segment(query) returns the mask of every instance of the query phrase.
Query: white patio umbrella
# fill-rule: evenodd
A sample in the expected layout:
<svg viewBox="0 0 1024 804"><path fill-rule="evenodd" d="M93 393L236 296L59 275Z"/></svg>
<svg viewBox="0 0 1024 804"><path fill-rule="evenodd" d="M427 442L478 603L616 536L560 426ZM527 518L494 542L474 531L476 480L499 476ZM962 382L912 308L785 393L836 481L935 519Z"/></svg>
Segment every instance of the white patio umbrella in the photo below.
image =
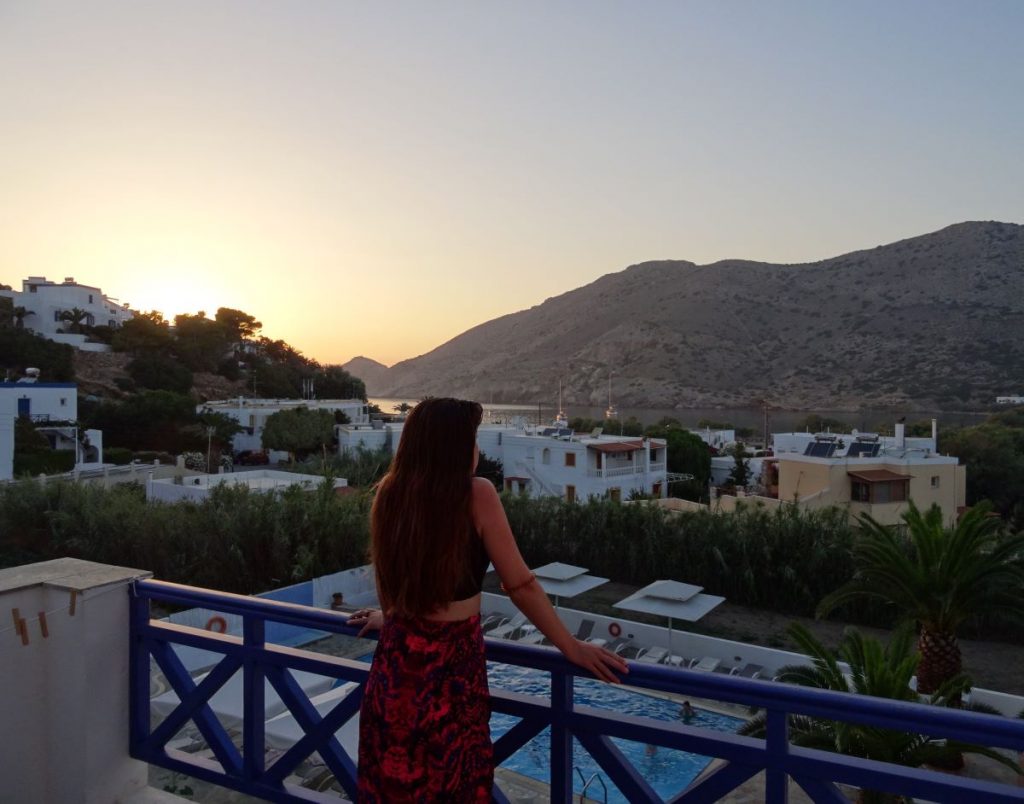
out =
<svg viewBox="0 0 1024 804"><path fill-rule="evenodd" d="M724 601L724 597L702 593L703 587L671 580L660 580L652 583L613 605L618 608L668 617L669 629L669 651L672 652L673 618L696 622Z"/></svg>
<svg viewBox="0 0 1024 804"><path fill-rule="evenodd" d="M555 608L559 607L559 597L573 597L607 583L609 579L586 574L588 569L558 562L554 562L533 570L538 582L545 592L555 597Z"/></svg>

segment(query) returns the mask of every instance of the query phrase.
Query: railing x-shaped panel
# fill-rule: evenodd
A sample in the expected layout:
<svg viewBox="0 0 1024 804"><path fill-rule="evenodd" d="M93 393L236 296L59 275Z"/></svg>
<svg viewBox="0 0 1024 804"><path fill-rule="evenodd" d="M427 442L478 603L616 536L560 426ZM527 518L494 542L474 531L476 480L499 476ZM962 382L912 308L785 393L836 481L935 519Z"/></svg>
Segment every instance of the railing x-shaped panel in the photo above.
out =
<svg viewBox="0 0 1024 804"><path fill-rule="evenodd" d="M356 796L356 766L334 735L358 711L363 687L353 691L322 716L291 673L301 671L364 684L370 668L365 663L264 643L266 621L355 636L344 615L319 609L153 581L137 581L133 588L131 624L131 754L147 762L273 801L338 801L337 797L285 782L305 759L316 751L349 797ZM1024 752L1024 721L708 673L632 663L627 681L634 687L763 708L768 715L765 740L617 713L574 704L573 679L585 674L554 650L488 639L487 659L550 673L551 699L493 689L491 695L492 709L520 720L494 743L495 762L502 763L547 727L551 728L550 799L556 802L572 802L572 741L574 736L630 802L664 801L613 742L613 737L719 758L724 763L700 776L671 802L717 802L758 773L765 771L765 800L771 804L785 804L791 778L816 802L846 802L838 783L936 801L1024 802L1024 789L789 745L788 716L799 715L931 735ZM242 615L243 637L225 635L149 619L150 599ZM265 763L266 681L271 686L305 734L266 767ZM209 706L212 698L238 671L243 674L244 702L240 748ZM179 698L179 704L153 730L150 725L150 660L152 656ZM193 680L171 646L184 645L224 655L202 680ZM166 747L169 740L192 720L213 754L212 760ZM507 801L496 785L494 800Z"/></svg>

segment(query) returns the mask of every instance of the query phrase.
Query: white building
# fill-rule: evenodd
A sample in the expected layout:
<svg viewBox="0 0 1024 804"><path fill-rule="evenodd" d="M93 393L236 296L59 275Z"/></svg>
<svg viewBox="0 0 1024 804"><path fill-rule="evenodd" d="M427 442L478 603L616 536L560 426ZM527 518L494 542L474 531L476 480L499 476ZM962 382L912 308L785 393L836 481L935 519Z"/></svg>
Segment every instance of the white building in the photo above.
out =
<svg viewBox="0 0 1024 804"><path fill-rule="evenodd" d="M0 481L13 479L14 432L14 423L16 412L16 403L14 395L0 391Z"/></svg>
<svg viewBox="0 0 1024 804"><path fill-rule="evenodd" d="M1002 396L996 397L996 403L1002 405L1024 405L1024 396L1019 396L1012 395L1008 396Z"/></svg>
<svg viewBox="0 0 1024 804"><path fill-rule="evenodd" d="M887 436L876 433L854 430L850 433L818 433L802 432L776 433L772 435L773 452L777 456L788 453L804 454L812 443L828 443L836 445L833 451L844 454L852 448L854 452L872 451L872 448L853 447L854 444L879 444L878 450L899 448L900 449L937 451L937 420L932 418L932 434L928 437L904 437L905 425L897 422L893 436ZM827 447L818 449L825 452Z"/></svg>
<svg viewBox="0 0 1024 804"><path fill-rule="evenodd" d="M255 493L272 493L296 486L308 491L316 490L325 480L322 476L263 469L238 473L216 474L200 474L186 477L178 476L162 478L150 478L147 482L147 501L176 502L183 500L202 501L209 496L213 488L220 486L243 486ZM347 480L339 478L332 481L335 489L348 487Z"/></svg>
<svg viewBox="0 0 1024 804"><path fill-rule="evenodd" d="M87 343L85 335L70 332L71 324L61 318L62 313L78 308L87 314L81 325L118 327L135 315L128 306L105 294L98 288L77 283L73 277L66 277L62 283L51 282L44 277L29 277L22 282L22 291L0 290L0 296L10 298L14 307L23 307L27 312L21 323L24 328L55 341L70 344L76 348L88 351L107 351L109 347L104 344Z"/></svg>
<svg viewBox="0 0 1024 804"><path fill-rule="evenodd" d="M483 424L478 429L477 444L481 453L502 463L506 490L536 496L559 496L571 501L599 497L626 500L635 492L660 497L665 496L667 487L666 444L665 440L603 435L577 435L566 429ZM372 449L386 447L393 451L397 448L403 425L397 423L366 427L344 425L337 428L340 453L361 447Z"/></svg>
<svg viewBox="0 0 1024 804"><path fill-rule="evenodd" d="M736 466L735 457L731 455L720 455L710 457L710 481L713 486L724 486L729 484L729 479L732 475ZM755 486L760 485L764 469L765 458L761 456L751 456L744 459L749 469L747 486Z"/></svg>
<svg viewBox="0 0 1024 804"><path fill-rule="evenodd" d="M13 437L14 417L28 417L34 424L37 431L47 438L54 450L75 450L75 468L85 468L102 462L103 442L101 430L81 430L78 425L77 386L73 383L39 383L31 376L15 383L0 383L0 480L11 478L13 470L11 462L14 450Z"/></svg>
<svg viewBox="0 0 1024 804"><path fill-rule="evenodd" d="M336 400L266 399L239 397L235 399L207 402L197 406L197 412L211 411L229 416L240 424L244 429L233 437L232 446L234 452L263 450L262 436L266 421L271 415L284 410L292 410L303 407L313 410L325 410L333 413L339 411L343 413L353 425L370 425L367 403L358 399ZM287 460L287 453L271 451L270 460Z"/></svg>
<svg viewBox="0 0 1024 804"><path fill-rule="evenodd" d="M403 422L384 422L378 419L366 424L349 424L336 426L335 431L338 444L339 455L343 455L348 452L356 452L361 449L373 451L386 447L393 455L399 442L404 424Z"/></svg>
<svg viewBox="0 0 1024 804"><path fill-rule="evenodd" d="M695 428L688 431L700 438L709 446L719 450L736 442L735 429L723 429Z"/></svg>
<svg viewBox="0 0 1024 804"><path fill-rule="evenodd" d="M636 492L661 498L665 496L667 488L666 444L665 440L616 436L582 436L559 431L545 435L543 430L539 433L522 432L500 435L500 444L506 490L524 492L536 496L559 496L572 501L596 496L625 501ZM490 454L481 444L481 450Z"/></svg>

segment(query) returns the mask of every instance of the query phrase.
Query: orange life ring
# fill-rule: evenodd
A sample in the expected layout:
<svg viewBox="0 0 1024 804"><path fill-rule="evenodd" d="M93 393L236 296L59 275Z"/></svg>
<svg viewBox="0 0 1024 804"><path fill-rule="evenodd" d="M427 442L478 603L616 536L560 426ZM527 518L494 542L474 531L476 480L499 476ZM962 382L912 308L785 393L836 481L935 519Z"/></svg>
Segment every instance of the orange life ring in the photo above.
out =
<svg viewBox="0 0 1024 804"><path fill-rule="evenodd" d="M622 632L621 626L616 622L612 622L608 627L608 631L611 636L616 638L620 636Z"/></svg>
<svg viewBox="0 0 1024 804"><path fill-rule="evenodd" d="M205 628L207 631L211 631L222 634L226 632L227 626L225 618L216 614L215 616L210 617L206 624Z"/></svg>

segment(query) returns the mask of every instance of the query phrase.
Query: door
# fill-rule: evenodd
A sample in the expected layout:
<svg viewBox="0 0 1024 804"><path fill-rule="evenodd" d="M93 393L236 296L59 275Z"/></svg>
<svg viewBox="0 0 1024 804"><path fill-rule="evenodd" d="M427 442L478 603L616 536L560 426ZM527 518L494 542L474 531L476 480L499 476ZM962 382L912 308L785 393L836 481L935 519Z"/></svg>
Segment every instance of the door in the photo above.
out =
<svg viewBox="0 0 1024 804"><path fill-rule="evenodd" d="M31 413L31 399L27 397L18 398L18 403L17 412L19 417L30 417Z"/></svg>

